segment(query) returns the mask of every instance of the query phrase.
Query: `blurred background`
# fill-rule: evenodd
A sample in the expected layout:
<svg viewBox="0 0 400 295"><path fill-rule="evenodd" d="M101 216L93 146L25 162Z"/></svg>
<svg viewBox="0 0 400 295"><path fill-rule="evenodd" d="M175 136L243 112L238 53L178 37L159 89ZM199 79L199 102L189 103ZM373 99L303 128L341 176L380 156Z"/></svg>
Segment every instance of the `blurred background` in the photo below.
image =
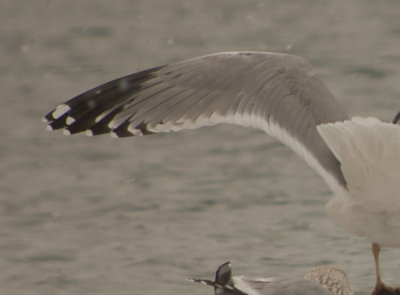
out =
<svg viewBox="0 0 400 295"><path fill-rule="evenodd" d="M323 81L351 115L374 116L389 121L400 108L400 2L396 0L283 0L279 1L267 0L95 0L0 0L0 116L0 271L1 294L119 294L212 294L212 289L185 281L187 277L213 278L217 265L230 260L235 274L255 275L302 276L313 266L332 264L342 267L348 274L357 294L369 294L375 282L375 274L369 242L352 236L337 227L326 216L323 205L329 200L330 192L318 175L288 149L259 131L231 126L219 126L178 133L115 140L109 137L62 136L62 132L47 132L40 118L60 103L98 84L142 69L219 51L252 50L283 52L299 55L309 60ZM396 285L400 283L400 250L384 249L381 262L384 281Z"/></svg>

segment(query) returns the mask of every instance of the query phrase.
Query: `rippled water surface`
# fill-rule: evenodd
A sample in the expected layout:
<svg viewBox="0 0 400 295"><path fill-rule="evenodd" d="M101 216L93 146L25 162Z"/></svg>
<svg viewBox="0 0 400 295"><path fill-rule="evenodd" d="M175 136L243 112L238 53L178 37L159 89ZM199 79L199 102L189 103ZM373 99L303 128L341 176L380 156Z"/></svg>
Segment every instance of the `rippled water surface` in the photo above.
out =
<svg viewBox="0 0 400 295"><path fill-rule="evenodd" d="M212 294L212 290L184 280L191 276L211 278L217 266L228 260L232 261L234 272L249 275L302 275L312 266L335 263L346 270L357 294L368 294L374 283L374 270L368 242L348 234L335 226L325 215L324 206L330 195L327 187L311 169L289 150L259 131L231 126L220 126L179 133L115 140L108 137L65 136L47 132L39 119L57 104L97 84L142 69L208 53L230 50L260 50L286 52L300 55L311 61L322 79L351 115L374 115L388 121L400 108L400 2L393 0L339 0L331 1L309 0L259 1L220 0L119 0L75 1L59 0L15 1L1 0L0 5L0 79L1 89L0 160L0 275L1 294L153 294ZM400 283L400 250L388 249L382 252L383 277L390 283Z"/></svg>

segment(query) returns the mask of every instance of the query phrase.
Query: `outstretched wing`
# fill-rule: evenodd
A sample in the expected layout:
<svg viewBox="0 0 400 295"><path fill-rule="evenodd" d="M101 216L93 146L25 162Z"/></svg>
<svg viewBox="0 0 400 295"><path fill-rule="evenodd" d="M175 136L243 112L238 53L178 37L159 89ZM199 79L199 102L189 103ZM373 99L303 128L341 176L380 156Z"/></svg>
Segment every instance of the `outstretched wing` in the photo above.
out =
<svg viewBox="0 0 400 295"><path fill-rule="evenodd" d="M296 56L275 53L255 52L228 52L209 55L146 70L111 81L86 92L60 105L45 116L49 129L65 129L66 134L73 134L84 131L89 135L111 133L117 137L123 137L198 128L203 126L228 123L260 129L277 138L290 147L323 177L333 191L346 186L339 163L316 130L318 124L345 120L349 117L317 77L308 62Z"/></svg>

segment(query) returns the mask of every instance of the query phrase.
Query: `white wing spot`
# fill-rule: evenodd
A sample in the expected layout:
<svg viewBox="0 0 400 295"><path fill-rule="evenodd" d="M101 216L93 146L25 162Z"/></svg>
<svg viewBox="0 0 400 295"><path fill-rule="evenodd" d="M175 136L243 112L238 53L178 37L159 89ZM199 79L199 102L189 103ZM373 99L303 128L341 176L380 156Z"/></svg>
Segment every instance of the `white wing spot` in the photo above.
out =
<svg viewBox="0 0 400 295"><path fill-rule="evenodd" d="M141 130L139 129L134 128L132 124L130 124L127 130L133 135L135 136L137 135L142 136L143 134Z"/></svg>
<svg viewBox="0 0 400 295"><path fill-rule="evenodd" d="M72 134L71 133L69 130L65 129L63 130L63 134L68 136Z"/></svg>
<svg viewBox="0 0 400 295"><path fill-rule="evenodd" d="M118 125L117 125L115 120L113 120L108 123L108 127L111 129L114 129L118 127Z"/></svg>
<svg viewBox="0 0 400 295"><path fill-rule="evenodd" d="M93 131L89 129L85 131L85 135L89 137L94 136Z"/></svg>
<svg viewBox="0 0 400 295"><path fill-rule="evenodd" d="M73 118L74 117L68 116L66 119L66 124L69 125L73 124L73 123L77 121Z"/></svg>
<svg viewBox="0 0 400 295"><path fill-rule="evenodd" d="M63 104L61 104L52 112L52 116L54 119L58 119L59 118L72 109L67 105Z"/></svg>
<svg viewBox="0 0 400 295"><path fill-rule="evenodd" d="M107 116L112 110L110 110L105 112L104 112L96 117L95 119L95 123L98 123L99 122Z"/></svg>

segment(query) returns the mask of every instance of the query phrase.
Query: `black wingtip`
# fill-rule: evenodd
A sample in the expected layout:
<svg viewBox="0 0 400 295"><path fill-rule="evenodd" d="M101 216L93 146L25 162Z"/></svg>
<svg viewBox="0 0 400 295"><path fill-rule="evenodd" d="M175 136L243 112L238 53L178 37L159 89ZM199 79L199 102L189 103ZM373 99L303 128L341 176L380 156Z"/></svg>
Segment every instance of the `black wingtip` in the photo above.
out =
<svg viewBox="0 0 400 295"><path fill-rule="evenodd" d="M400 110L395 116L392 121L393 124L400 124L399 120L400 122Z"/></svg>
<svg viewBox="0 0 400 295"><path fill-rule="evenodd" d="M127 121L123 126L109 129L108 124L124 109L124 105L132 101L137 93L142 89L142 83L152 79L157 71L164 66L152 68L112 80L87 91L61 104L43 117L43 121L47 124L49 130L65 129L69 135L85 131L91 132L91 135L95 135L114 132L117 137L133 136L134 134L129 132L128 127L129 125ZM144 131L144 135L152 133Z"/></svg>
<svg viewBox="0 0 400 295"><path fill-rule="evenodd" d="M228 261L219 266L216 272L215 278L215 282L218 284L223 286L228 285L233 286L232 277L232 272L230 262Z"/></svg>

